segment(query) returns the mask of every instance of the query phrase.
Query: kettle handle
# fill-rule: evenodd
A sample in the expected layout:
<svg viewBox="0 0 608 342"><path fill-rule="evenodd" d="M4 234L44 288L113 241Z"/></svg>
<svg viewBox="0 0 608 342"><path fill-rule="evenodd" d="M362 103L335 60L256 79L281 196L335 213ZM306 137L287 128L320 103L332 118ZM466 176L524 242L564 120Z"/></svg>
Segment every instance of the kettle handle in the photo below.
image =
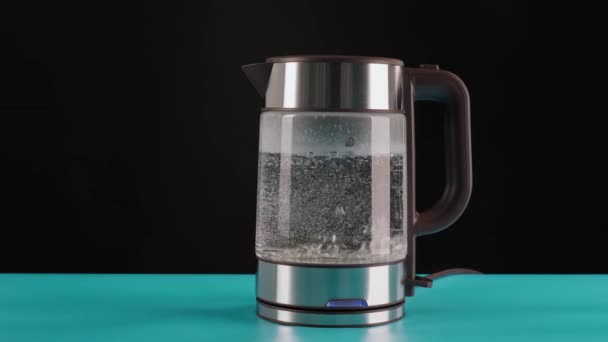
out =
<svg viewBox="0 0 608 342"><path fill-rule="evenodd" d="M405 73L409 78L407 85L414 101L433 101L445 103L448 109L445 115L446 183L446 187L440 199L428 210L416 214L413 218L413 236L419 236L435 233L446 228L459 218L468 204L472 190L472 171L470 125L470 107L468 91L463 81L453 73L441 70L436 65L422 65L421 68L406 68ZM412 172L410 184L412 197L407 197L415 200L414 183L414 176ZM410 147L411 161L413 165L414 159L414 139L412 135ZM409 113L413 113L413 103L408 103L410 108ZM415 201L411 202L413 208L412 215L415 211ZM413 133L415 128L410 127L408 132ZM414 124L412 115L410 125ZM411 165L411 171L415 168Z"/></svg>

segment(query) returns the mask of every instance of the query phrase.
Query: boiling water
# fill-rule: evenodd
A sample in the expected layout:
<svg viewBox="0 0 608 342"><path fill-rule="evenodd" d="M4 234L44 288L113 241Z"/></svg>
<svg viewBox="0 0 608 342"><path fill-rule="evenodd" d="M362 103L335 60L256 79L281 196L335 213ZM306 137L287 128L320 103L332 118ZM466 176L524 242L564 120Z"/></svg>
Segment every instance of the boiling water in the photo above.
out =
<svg viewBox="0 0 608 342"><path fill-rule="evenodd" d="M322 156L310 155L289 155L273 153L259 153L259 171L257 219L256 254L261 258L277 261L303 263L348 263L353 264L387 262L403 259L406 253L404 200L403 196L404 166L403 154L373 156L341 155L334 153Z"/></svg>

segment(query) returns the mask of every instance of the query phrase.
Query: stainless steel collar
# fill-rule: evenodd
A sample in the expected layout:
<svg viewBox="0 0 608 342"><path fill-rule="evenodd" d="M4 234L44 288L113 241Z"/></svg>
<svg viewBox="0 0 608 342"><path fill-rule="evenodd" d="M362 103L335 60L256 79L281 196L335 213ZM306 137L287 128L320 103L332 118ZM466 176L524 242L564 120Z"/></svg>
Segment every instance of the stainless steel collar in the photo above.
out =
<svg viewBox="0 0 608 342"><path fill-rule="evenodd" d="M371 111L375 110L396 112L402 111L403 81L402 73L403 63L399 60L395 59L371 57L333 56L291 56L287 57L274 57L267 59L267 63L272 65L265 94L266 108L303 109L311 109Z"/></svg>

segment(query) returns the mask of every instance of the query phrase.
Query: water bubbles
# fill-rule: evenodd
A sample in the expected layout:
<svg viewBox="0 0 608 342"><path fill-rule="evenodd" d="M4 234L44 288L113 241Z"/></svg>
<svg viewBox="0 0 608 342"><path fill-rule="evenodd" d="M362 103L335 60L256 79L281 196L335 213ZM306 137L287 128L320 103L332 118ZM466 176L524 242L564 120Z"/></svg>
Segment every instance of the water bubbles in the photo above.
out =
<svg viewBox="0 0 608 342"><path fill-rule="evenodd" d="M356 155L351 151L339 152L308 151L301 155L260 153L258 209L256 217L256 255L269 260L300 263L333 264L349 263L360 264L395 261L404 258L406 254L403 224L403 174L398 166L402 164L403 155L386 155L390 160L390 205L386 211L388 227L371 232L373 184L371 180L372 156Z"/></svg>
<svg viewBox="0 0 608 342"><path fill-rule="evenodd" d="M370 226L368 225L364 225L363 227L362 225L362 229L361 233L362 235L366 235L370 234Z"/></svg>
<svg viewBox="0 0 608 342"><path fill-rule="evenodd" d="M333 255L339 254L340 248L337 244L332 244L331 249L331 253L335 254Z"/></svg>
<svg viewBox="0 0 608 342"><path fill-rule="evenodd" d="M343 207L341 206L337 206L335 209L334 213L336 217L342 217L346 215L346 213Z"/></svg>

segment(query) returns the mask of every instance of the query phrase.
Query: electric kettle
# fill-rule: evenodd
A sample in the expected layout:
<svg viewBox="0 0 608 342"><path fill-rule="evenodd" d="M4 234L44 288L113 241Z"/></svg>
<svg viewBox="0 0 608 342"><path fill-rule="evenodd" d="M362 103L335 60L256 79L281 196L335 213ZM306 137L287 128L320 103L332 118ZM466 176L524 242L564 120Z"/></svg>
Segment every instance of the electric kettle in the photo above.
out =
<svg viewBox="0 0 608 342"><path fill-rule="evenodd" d="M415 237L440 231L454 222L467 207L472 187L469 98L465 84L455 75L430 64L410 69L397 59L373 57L321 55L272 57L261 63L242 66L243 71L265 101L260 120L258 183L255 250L258 261L256 282L257 314L263 318L285 324L320 326L363 326L380 324L403 318L405 297L413 295L415 286L429 286L431 279L415 276ZM414 166L415 160L414 102L428 100L445 103L446 187L441 199L427 211L415 212Z"/></svg>

